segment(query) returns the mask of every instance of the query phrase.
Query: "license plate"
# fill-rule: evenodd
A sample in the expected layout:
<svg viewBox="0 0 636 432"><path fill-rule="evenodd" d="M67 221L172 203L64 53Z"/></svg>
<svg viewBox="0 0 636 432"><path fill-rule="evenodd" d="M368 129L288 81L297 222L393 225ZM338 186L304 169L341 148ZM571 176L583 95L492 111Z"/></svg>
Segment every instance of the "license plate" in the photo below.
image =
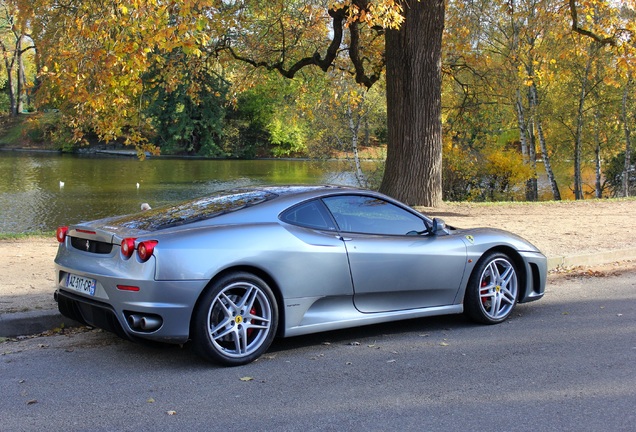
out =
<svg viewBox="0 0 636 432"><path fill-rule="evenodd" d="M66 280L66 286L71 289L93 296L95 295L96 280L79 276L72 274L68 274Z"/></svg>

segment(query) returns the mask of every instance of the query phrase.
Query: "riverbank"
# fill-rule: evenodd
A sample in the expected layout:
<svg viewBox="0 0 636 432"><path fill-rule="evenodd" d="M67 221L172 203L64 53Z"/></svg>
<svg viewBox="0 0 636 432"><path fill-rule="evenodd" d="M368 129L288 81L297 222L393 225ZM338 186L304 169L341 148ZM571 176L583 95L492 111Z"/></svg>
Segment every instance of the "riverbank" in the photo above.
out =
<svg viewBox="0 0 636 432"><path fill-rule="evenodd" d="M617 200L595 200L537 203L507 203L489 204L445 203L440 207L432 209L418 208L428 215L442 218L449 224L464 228L482 226L502 228L518 234L532 242L549 257L551 269L583 265L593 272L613 270L620 267L614 266L606 267L608 263L623 261L622 266L636 266L636 226L633 222L633 216L636 212L636 199L621 199ZM54 237L29 236L20 238L0 240L0 268L4 269L3 282L0 288L0 314L33 311L44 311L57 309L52 296L56 286L53 261L57 250L57 243Z"/></svg>
<svg viewBox="0 0 636 432"><path fill-rule="evenodd" d="M86 155L136 157L142 156L147 157L180 158L198 160L223 159L237 159L233 157L226 158L185 154L152 154L148 151L140 152L132 145L125 145L119 140L108 143L89 137L86 145L56 144L50 142L50 131L55 129L59 120L59 112L49 112L43 113L37 112L35 113L24 113L16 117L0 115L0 151L9 151L69 153ZM386 145L369 146L359 146L358 155L361 160L370 160L377 161L386 159ZM262 155L247 159L270 160L300 160L323 159L325 157L311 158L307 153L296 157L274 157L270 155ZM337 160L348 160L353 159L353 152L347 151L333 150L326 158Z"/></svg>

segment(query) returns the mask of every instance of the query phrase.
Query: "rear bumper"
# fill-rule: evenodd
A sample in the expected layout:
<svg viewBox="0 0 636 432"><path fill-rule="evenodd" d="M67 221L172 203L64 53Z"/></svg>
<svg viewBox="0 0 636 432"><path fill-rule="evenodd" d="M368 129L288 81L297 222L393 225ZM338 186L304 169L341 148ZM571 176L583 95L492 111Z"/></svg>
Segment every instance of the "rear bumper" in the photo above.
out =
<svg viewBox="0 0 636 432"><path fill-rule="evenodd" d="M184 343L189 339L191 317L199 296L207 284L206 281L198 280L165 281L124 279L106 275L76 271L56 264L58 286L55 294L60 314L84 324L110 331L126 339L133 340L144 339L169 343ZM66 276L69 272L97 280L94 295L85 294L66 287ZM118 285L133 285L139 289L135 291L119 290ZM141 325L141 321L150 325Z"/></svg>
<svg viewBox="0 0 636 432"><path fill-rule="evenodd" d="M114 333L123 338L134 341L144 339L161 342L178 344L187 342L189 338L190 320L193 308L169 308L163 307L153 308L132 306L129 310L118 310L109 304L82 296L66 290L58 289L55 293L55 298L58 304L58 308L61 314L80 323L105 330ZM133 328L131 322L132 315L139 317L159 317L159 323L157 329L145 330L138 327Z"/></svg>

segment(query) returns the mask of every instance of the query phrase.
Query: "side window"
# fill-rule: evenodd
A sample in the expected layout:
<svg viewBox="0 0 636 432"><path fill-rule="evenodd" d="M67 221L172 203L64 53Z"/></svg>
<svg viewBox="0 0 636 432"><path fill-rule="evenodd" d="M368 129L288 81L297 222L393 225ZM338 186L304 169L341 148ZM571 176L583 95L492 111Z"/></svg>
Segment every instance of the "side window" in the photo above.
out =
<svg viewBox="0 0 636 432"><path fill-rule="evenodd" d="M314 229L327 230L336 230L331 218L321 202L319 201L312 201L298 205L287 210L281 215L280 219L285 222L295 225L297 225Z"/></svg>
<svg viewBox="0 0 636 432"><path fill-rule="evenodd" d="M351 196L335 196L322 199L334 217L341 231L370 234L385 235L408 235L423 234L427 230L423 219L391 203L374 197L349 195Z"/></svg>

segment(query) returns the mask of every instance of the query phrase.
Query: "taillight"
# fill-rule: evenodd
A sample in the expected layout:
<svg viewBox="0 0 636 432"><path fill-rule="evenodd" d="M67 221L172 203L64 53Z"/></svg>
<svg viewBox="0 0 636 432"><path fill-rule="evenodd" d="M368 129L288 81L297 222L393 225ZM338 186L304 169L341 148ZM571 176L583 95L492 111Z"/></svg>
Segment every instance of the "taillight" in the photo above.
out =
<svg viewBox="0 0 636 432"><path fill-rule="evenodd" d="M125 259L129 259L133 254L135 249L135 242L136 238L126 238L122 240L121 247L121 252L123 256Z"/></svg>
<svg viewBox="0 0 636 432"><path fill-rule="evenodd" d="M56 233L56 237L58 242L60 243L64 243L68 232L68 227L66 226L61 226L57 228Z"/></svg>
<svg viewBox="0 0 636 432"><path fill-rule="evenodd" d="M138 252L139 259L143 262L147 261L153 254L154 249L158 242L154 240L150 240L146 241L140 242L137 248Z"/></svg>
<svg viewBox="0 0 636 432"><path fill-rule="evenodd" d="M140 291L140 288L138 286L124 285L116 285L117 289L124 291L129 291L136 292Z"/></svg>
<svg viewBox="0 0 636 432"><path fill-rule="evenodd" d="M77 232L93 235L96 235L96 232L91 230L81 229L76 229Z"/></svg>

